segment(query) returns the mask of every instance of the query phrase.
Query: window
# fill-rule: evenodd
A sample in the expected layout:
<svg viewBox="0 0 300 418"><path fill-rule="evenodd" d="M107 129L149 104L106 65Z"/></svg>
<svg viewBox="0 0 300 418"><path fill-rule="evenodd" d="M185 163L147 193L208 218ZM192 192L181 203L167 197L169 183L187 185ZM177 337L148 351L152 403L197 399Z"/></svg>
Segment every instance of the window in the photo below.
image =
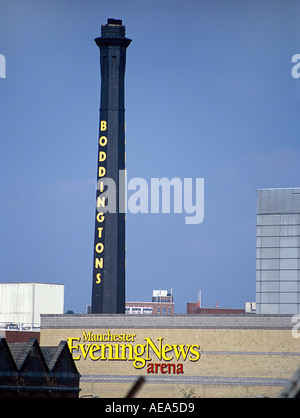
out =
<svg viewBox="0 0 300 418"><path fill-rule="evenodd" d="M135 314L140 314L141 312L141 308L136 308L136 307L132 309L132 313Z"/></svg>
<svg viewBox="0 0 300 418"><path fill-rule="evenodd" d="M152 314L152 308L144 308L143 311L144 314Z"/></svg>

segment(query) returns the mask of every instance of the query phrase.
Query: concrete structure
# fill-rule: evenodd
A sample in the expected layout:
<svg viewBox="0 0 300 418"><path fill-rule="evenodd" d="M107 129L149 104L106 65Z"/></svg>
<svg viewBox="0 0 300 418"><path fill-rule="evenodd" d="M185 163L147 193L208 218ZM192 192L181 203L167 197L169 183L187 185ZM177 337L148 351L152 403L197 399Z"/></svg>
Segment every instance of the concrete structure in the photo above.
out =
<svg viewBox="0 0 300 418"><path fill-rule="evenodd" d="M121 20L109 19L107 23L101 27L101 37L94 39L100 50L101 84L100 117L98 143L98 161L94 249L92 297L92 313L125 313L125 120L124 97L124 85L126 50L132 40L125 37L125 28Z"/></svg>
<svg viewBox="0 0 300 418"><path fill-rule="evenodd" d="M40 314L63 314L64 304L64 284L30 283L0 283L0 327L9 329L36 328L40 328Z"/></svg>
<svg viewBox="0 0 300 418"><path fill-rule="evenodd" d="M256 260L257 264L256 269L256 313L261 314L293 314L300 313L300 284L299 265L300 243L300 188L288 188L284 189L264 189L258 190L257 207L257 242L256 247L257 251Z"/></svg>
<svg viewBox="0 0 300 418"><path fill-rule="evenodd" d="M125 396L140 376L145 377L145 382L137 396L151 398L178 398L192 389L197 397L255 397L259 396L278 397L299 366L300 356L299 331L292 315L174 315L170 316L126 315L43 315L41 327L41 345L55 346L62 340L67 340L76 365L81 376L80 383L81 395L99 395L103 397L120 398Z"/></svg>

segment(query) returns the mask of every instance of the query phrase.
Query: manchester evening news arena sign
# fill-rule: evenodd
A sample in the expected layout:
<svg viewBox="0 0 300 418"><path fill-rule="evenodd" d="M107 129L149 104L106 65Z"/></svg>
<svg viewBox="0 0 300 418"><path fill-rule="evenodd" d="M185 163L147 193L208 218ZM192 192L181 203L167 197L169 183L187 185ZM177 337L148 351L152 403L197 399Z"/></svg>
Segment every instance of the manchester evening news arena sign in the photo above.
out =
<svg viewBox="0 0 300 418"><path fill-rule="evenodd" d="M97 334L90 331L82 331L82 337L67 338L68 342L69 348L75 361L83 361L89 359L93 361L130 361L135 369L142 369L146 368L147 373L176 374L184 374L184 364L186 361L195 362L200 359L200 345L196 344L174 344L166 343L163 337L154 338L144 337L144 343L135 343L136 334L126 333L113 333L109 330L104 334Z"/></svg>

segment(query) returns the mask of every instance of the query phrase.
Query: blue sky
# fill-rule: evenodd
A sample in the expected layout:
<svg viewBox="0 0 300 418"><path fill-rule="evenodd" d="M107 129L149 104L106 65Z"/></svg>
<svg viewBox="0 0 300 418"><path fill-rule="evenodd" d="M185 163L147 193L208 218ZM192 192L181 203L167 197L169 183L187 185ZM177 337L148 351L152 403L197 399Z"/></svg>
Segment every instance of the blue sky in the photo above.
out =
<svg viewBox="0 0 300 418"><path fill-rule="evenodd" d="M0 280L4 282L33 281L65 284L65 308L83 314L91 299L95 198L100 90L99 51L94 41L109 17L123 19L127 36L133 40L127 51L126 80L126 147L128 178L143 177L148 181L153 177L205 178L205 218L200 225L185 225L184 214L127 214L127 300L151 300L152 289L173 289L176 313L186 313L186 303L196 301L198 289L202 291L202 306L213 307L216 301L222 307L242 308L245 302L255 300L256 193L259 187L299 187L300 169L299 113L300 107L300 80L292 77L292 55L300 53L300 2L295 0L280 1L230 0L83 0L0 0L0 53L6 58L6 78L0 79L0 136L1 140L0 169L1 198L0 203Z"/></svg>

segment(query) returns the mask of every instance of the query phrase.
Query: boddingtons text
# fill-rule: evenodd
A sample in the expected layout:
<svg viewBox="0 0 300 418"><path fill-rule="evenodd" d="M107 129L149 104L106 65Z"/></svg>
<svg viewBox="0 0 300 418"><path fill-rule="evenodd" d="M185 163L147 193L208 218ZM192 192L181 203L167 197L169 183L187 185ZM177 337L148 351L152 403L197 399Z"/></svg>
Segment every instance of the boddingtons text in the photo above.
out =
<svg viewBox="0 0 300 418"><path fill-rule="evenodd" d="M67 338L69 348L75 361L89 358L94 361L102 360L115 361L133 361L133 365L136 369L140 369L145 366L147 361L152 361L152 352L159 360L163 360L168 362L174 360L189 360L193 362L198 361L200 357L200 345L194 344L163 344L164 337L158 337L156 345L151 338L145 337L145 344L133 344L127 343L121 344L99 343L81 343L81 338L76 337L74 338Z"/></svg>

